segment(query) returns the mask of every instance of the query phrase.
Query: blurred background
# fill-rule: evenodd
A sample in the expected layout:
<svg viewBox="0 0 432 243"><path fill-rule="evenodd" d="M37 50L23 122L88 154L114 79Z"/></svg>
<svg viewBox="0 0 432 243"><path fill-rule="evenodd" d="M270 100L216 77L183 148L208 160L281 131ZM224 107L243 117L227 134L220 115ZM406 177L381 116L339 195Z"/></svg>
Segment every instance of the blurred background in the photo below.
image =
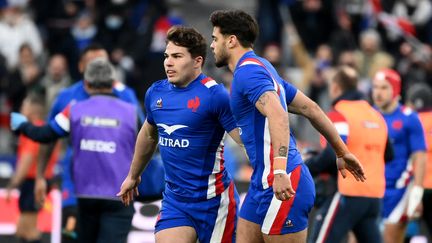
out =
<svg viewBox="0 0 432 243"><path fill-rule="evenodd" d="M155 81L165 78L163 64L165 45L165 33L172 25L181 24L194 27L203 33L210 45L212 29L208 19L211 12L218 9L241 9L250 13L257 18L260 28L260 35L254 48L258 54L268 59L279 71L282 76L304 92L327 111L331 105L327 93L328 81L336 67L343 64L356 68L360 75L360 88L369 98L372 78L378 69L386 67L394 68L401 74L403 82L402 103L405 98L405 91L415 83L424 83L432 87L432 2L427 0L272 0L71 0L0 0L0 187L4 187L15 169L17 138L9 129L9 113L20 109L23 100L29 92L35 92L44 96L47 112L59 91L81 79L78 69L79 52L90 44L96 42L102 45L108 50L111 60L118 72L118 80L133 88L142 104L146 89ZM294 115L290 117L292 130L298 140L300 151L315 151L321 148L320 137L306 121ZM241 187L247 186L250 170L247 160L229 139L226 143L226 154L227 166ZM216 68L209 48L204 72L229 88L232 77L228 70ZM152 219L158 211L157 204L138 204L138 211ZM9 212L1 211L0 234L11 234L10 225L2 222ZM137 234L147 229L144 223L136 223ZM154 208L148 212L143 207Z"/></svg>

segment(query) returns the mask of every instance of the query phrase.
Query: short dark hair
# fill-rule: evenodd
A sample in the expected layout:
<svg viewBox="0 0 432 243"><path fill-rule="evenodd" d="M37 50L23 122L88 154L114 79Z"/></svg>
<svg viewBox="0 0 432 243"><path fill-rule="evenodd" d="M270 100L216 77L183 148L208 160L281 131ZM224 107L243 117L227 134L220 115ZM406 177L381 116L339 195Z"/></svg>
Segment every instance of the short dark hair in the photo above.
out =
<svg viewBox="0 0 432 243"><path fill-rule="evenodd" d="M210 21L214 27L219 27L221 34L226 35L235 35L243 47L252 47L259 33L259 29L258 25L256 21L252 16L245 12L241 10L217 10L212 13L210 17Z"/></svg>
<svg viewBox="0 0 432 243"><path fill-rule="evenodd" d="M206 41L203 35L201 34L194 28L182 26L173 26L167 31L167 35L166 42L172 42L176 45L181 46L187 48L189 52L193 58L200 56L203 58L203 66L206 58L207 46Z"/></svg>
<svg viewBox="0 0 432 243"><path fill-rule="evenodd" d="M343 92L357 90L358 77L356 71L352 68L348 66L342 66L337 69L335 74L333 78L333 82L337 83L339 85Z"/></svg>
<svg viewBox="0 0 432 243"><path fill-rule="evenodd" d="M34 91L30 91L26 96L26 99L33 105L37 105L43 107L41 108L45 108L45 99L44 95L41 94Z"/></svg>
<svg viewBox="0 0 432 243"><path fill-rule="evenodd" d="M95 42L93 43L92 43L87 46L83 49L82 50L80 53L79 60L82 60L83 56L85 56L88 52L93 51L103 50L107 51L106 50L101 44Z"/></svg>

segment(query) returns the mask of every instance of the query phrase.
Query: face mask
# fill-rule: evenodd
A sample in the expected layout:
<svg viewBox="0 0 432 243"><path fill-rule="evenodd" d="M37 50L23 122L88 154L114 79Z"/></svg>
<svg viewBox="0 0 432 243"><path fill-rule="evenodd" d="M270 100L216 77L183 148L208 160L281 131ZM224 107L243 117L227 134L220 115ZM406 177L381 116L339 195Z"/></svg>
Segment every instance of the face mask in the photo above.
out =
<svg viewBox="0 0 432 243"><path fill-rule="evenodd" d="M123 23L123 19L119 16L115 15L110 15L105 18L105 22L106 26L110 29L119 29Z"/></svg>

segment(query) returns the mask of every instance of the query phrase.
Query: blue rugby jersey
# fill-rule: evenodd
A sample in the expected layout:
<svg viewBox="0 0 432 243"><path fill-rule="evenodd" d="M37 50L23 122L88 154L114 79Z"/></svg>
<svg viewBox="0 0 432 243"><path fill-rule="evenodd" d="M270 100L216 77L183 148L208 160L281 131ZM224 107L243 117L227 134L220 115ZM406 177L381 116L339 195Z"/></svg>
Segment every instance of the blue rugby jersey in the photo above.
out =
<svg viewBox="0 0 432 243"><path fill-rule="evenodd" d="M294 98L297 92L296 88L282 79L272 65L266 60L258 56L252 51L244 54L238 63L235 69L231 92L231 107L238 126L241 130L241 137L247 151L249 158L254 170L251 180L252 185L261 189L265 189L272 186L273 178L273 152L267 118L259 112L255 105L261 95L267 91L276 91L279 96L281 104L286 111L288 106ZM290 138L289 151L287 165L287 172L290 172L302 162L301 156L296 147L296 140L291 133Z"/></svg>
<svg viewBox="0 0 432 243"><path fill-rule="evenodd" d="M401 106L398 106L391 114L382 114L387 124L389 137L393 147L394 155L394 159L386 163L385 167L386 185L387 188L405 188L412 178L413 172L413 165L409 161L410 155L418 151L426 151L426 146L422 126L417 114L417 113L410 108Z"/></svg>
<svg viewBox="0 0 432 243"><path fill-rule="evenodd" d="M224 87L205 75L201 74L185 88L179 88L170 83L166 79L155 82L147 91L145 99L145 104L147 115L147 121L152 125L157 126L159 137L158 145L165 169L166 188L165 192L181 200L200 200L212 198L220 194L229 186L231 179L224 166L224 159L223 154L224 150L223 139L225 131L229 132L237 128L229 106L229 96Z"/></svg>

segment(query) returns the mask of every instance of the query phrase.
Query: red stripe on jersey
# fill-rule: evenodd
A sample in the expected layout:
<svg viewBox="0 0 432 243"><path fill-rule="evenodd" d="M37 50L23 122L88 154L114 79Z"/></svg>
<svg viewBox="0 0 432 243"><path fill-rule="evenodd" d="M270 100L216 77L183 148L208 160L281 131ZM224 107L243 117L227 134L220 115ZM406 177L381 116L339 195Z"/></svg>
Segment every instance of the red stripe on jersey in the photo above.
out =
<svg viewBox="0 0 432 243"><path fill-rule="evenodd" d="M254 62L261 66L265 67L264 64L261 63L258 59L254 58L247 58L243 60L240 65L241 65L245 62L249 61Z"/></svg>
<svg viewBox="0 0 432 243"><path fill-rule="evenodd" d="M234 230L236 222L236 201L234 195L234 184L232 181L229 186L229 201L228 212L224 231L223 236L221 242L228 243L232 242L234 233Z"/></svg>
<svg viewBox="0 0 432 243"><path fill-rule="evenodd" d="M346 118L340 113L335 110L331 110L327 115L329 118L333 123L340 122L347 122Z"/></svg>
<svg viewBox="0 0 432 243"><path fill-rule="evenodd" d="M270 145L270 151L269 155L270 163L270 172L268 176L267 175L267 180L269 187L271 187L273 183L274 176L273 171L274 156L273 147L271 143Z"/></svg>
<svg viewBox="0 0 432 243"><path fill-rule="evenodd" d="M216 174L216 180L215 184L216 190L216 195L220 195L225 190L223 180L221 179L223 179L224 161L224 148L223 145L220 154L221 158L220 163L220 172Z"/></svg>
<svg viewBox="0 0 432 243"><path fill-rule="evenodd" d="M70 110L72 105L70 104L68 104L63 110L61 113L67 118L70 118Z"/></svg>
<svg viewBox="0 0 432 243"><path fill-rule="evenodd" d="M201 80L202 85L203 84L206 84L208 82L214 80L210 77L207 77Z"/></svg>
<svg viewBox="0 0 432 243"><path fill-rule="evenodd" d="M221 195L219 194L223 193L224 189L224 184L222 178L223 178L223 174L224 173L220 172L215 175L216 180L215 185L216 190L215 188L215 191L216 195Z"/></svg>
<svg viewBox="0 0 432 243"><path fill-rule="evenodd" d="M257 59L253 58L248 58L244 59L240 65L241 65L245 62L250 61L250 62L254 62L263 67L269 74L276 87L275 86L276 90L276 91L278 95L279 96L281 92L280 89L279 85L273 77L271 73L264 64Z"/></svg>
<svg viewBox="0 0 432 243"><path fill-rule="evenodd" d="M220 171L223 171L224 169L224 160L225 162L224 157L224 147L223 145L221 150L220 157L221 155L220 165Z"/></svg>
<svg viewBox="0 0 432 243"><path fill-rule="evenodd" d="M277 214L272 226L269 232L270 235L275 234L280 234L283 227L286 222L287 218L288 215L292 207L292 205L296 197L296 193L291 199L284 201L282 201L282 203ZM291 173L291 175L290 179L292 187L294 191L297 191L301 173L301 166L297 166Z"/></svg>
<svg viewBox="0 0 432 243"><path fill-rule="evenodd" d="M156 222L157 222L161 219L162 213L163 212L160 212L157 217Z"/></svg>

